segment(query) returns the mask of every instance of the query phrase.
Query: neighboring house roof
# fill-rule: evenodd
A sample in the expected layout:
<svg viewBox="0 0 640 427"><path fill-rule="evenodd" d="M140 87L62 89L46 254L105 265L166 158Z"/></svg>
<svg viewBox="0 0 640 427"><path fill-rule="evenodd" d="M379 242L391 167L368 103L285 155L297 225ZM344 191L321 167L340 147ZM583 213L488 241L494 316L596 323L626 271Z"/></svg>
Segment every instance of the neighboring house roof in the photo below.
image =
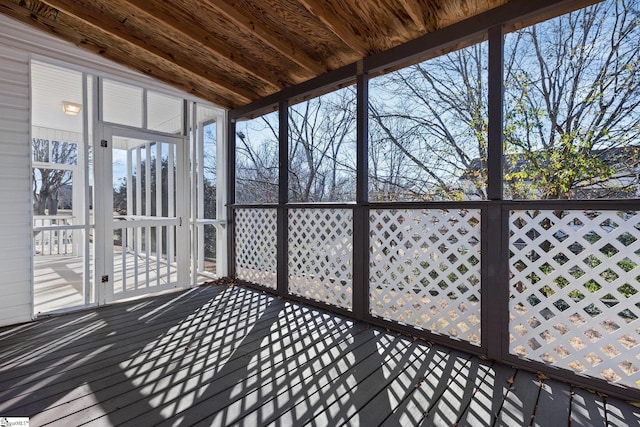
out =
<svg viewBox="0 0 640 427"><path fill-rule="evenodd" d="M640 146L614 147L606 149L593 150L591 154L599 158L606 165L613 168L617 172L623 171L627 172L632 169L638 168L640 161ZM517 154L505 154L503 157L503 165L505 173L513 173L522 172L527 169L529 162L522 152ZM469 167L464 171L460 178L462 180L467 180L477 176L486 166L486 159L474 158L470 163ZM542 157L542 150L537 154Z"/></svg>

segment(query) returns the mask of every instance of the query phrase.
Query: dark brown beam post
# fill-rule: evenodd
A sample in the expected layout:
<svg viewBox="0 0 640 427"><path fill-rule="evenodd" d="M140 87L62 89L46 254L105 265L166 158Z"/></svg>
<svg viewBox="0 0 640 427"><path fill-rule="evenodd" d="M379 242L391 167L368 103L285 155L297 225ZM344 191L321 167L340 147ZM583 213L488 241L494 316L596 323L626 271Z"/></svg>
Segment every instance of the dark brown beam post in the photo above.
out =
<svg viewBox="0 0 640 427"><path fill-rule="evenodd" d="M500 201L503 196L502 171L503 163L503 72L504 63L503 59L504 37L502 25L489 28L488 37L488 124L487 193L489 202L482 218L482 248L483 274L481 299L482 321L481 339L489 357L497 360L502 359L508 348L508 282L504 273L508 268L508 254L505 254L505 249L508 245L503 237L503 213Z"/></svg>
<svg viewBox="0 0 640 427"><path fill-rule="evenodd" d="M288 199L288 149L289 143L288 138L289 118L288 111L289 105L287 100L283 100L278 103L279 115L279 176L278 197L277 222L277 293L284 296L288 294L288 211L287 207Z"/></svg>
<svg viewBox="0 0 640 427"><path fill-rule="evenodd" d="M228 119L227 124L228 128L227 141L228 152L227 157L227 222L227 260L228 276L232 278L236 278L235 263L235 244L234 209L232 206L235 202L236 159L236 121L232 119Z"/></svg>
<svg viewBox="0 0 640 427"><path fill-rule="evenodd" d="M357 75L357 109L356 116L357 120L356 173L356 206L353 211L353 313L356 319L361 320L367 316L368 312L369 278L369 226L368 187L368 74L361 72Z"/></svg>

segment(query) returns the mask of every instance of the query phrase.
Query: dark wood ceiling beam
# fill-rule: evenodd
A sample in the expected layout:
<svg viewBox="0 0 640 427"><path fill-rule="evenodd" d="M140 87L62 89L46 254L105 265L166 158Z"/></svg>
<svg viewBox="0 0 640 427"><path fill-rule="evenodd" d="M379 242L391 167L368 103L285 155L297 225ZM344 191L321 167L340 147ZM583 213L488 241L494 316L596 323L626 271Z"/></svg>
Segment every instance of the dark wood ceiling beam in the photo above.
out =
<svg viewBox="0 0 640 427"><path fill-rule="evenodd" d="M319 61L306 54L302 49L285 40L274 31L268 27L258 22L252 18L238 11L237 7L225 0L217 0L213 1L205 0L205 2L231 22L246 31L250 32L256 37L286 58L306 70L310 71L316 75L324 73L328 71L327 67Z"/></svg>
<svg viewBox="0 0 640 427"><path fill-rule="evenodd" d="M156 47L152 42L151 38L136 33L109 14L101 7L96 7L78 0L43 0L43 2L65 14L72 16L88 24L94 28L104 31L114 38L118 38L145 51L149 54L170 62L204 79L212 81L229 91L234 92L248 100L254 100L260 98L262 94L243 86L241 87L229 81L228 76L215 76L211 71L200 66L195 58L191 58L183 52L176 50L170 54ZM113 5L116 1L112 0L109 4Z"/></svg>
<svg viewBox="0 0 640 427"><path fill-rule="evenodd" d="M356 34L349 25L345 24L343 20L336 14L328 8L328 3L324 0L298 0L309 12L315 16L348 46L362 56L366 56L369 52L370 48L360 35Z"/></svg>
<svg viewBox="0 0 640 427"><path fill-rule="evenodd" d="M251 65L231 47L219 39L214 45L211 40L211 33L205 29L193 23L191 17L180 8L171 3L148 0L125 0L140 13L145 14L159 23L170 28L192 43L199 45L212 56L222 59L226 63L230 63L245 72L253 75L274 91L282 89L283 85L276 83L284 79L282 74L277 75L271 72L265 67L259 68ZM291 85L296 82L286 82Z"/></svg>
<svg viewBox="0 0 640 427"><path fill-rule="evenodd" d="M98 28L94 28L83 22L72 17L67 16L37 0L26 2L19 0L3 0L0 4L0 12L17 20L88 50L105 58L127 66L140 72L155 78L181 90L207 100L225 108L230 108L244 105L250 100L215 83L201 78L177 66L170 61L155 57L150 57L141 49L112 36ZM87 33L90 29L93 33L90 37Z"/></svg>

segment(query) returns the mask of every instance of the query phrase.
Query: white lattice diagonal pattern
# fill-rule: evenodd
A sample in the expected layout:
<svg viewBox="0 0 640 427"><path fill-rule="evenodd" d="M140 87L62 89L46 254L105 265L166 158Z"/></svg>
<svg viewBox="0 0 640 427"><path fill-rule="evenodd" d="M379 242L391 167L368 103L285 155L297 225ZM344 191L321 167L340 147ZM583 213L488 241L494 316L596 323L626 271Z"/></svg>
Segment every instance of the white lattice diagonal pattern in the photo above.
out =
<svg viewBox="0 0 640 427"><path fill-rule="evenodd" d="M310 209L290 209L288 215L288 273L289 281L288 285L290 293L351 310L352 300L353 213L350 209Z"/></svg>
<svg viewBox="0 0 640 427"><path fill-rule="evenodd" d="M277 288L277 257L276 253L277 243L277 210L272 208L266 209L240 208L235 210L235 255L236 275L238 279L251 282L275 289Z"/></svg>
<svg viewBox="0 0 640 427"><path fill-rule="evenodd" d="M480 249L480 210L454 209L378 209L370 211L370 314L390 320L455 337L480 345L480 299L481 258Z"/></svg>
<svg viewBox="0 0 640 427"><path fill-rule="evenodd" d="M637 388L640 380L639 364L640 354L640 300L637 293L640 288L640 214L634 211L528 210L524 211L511 211L509 223L510 229L510 352L529 359L543 362L613 382Z"/></svg>

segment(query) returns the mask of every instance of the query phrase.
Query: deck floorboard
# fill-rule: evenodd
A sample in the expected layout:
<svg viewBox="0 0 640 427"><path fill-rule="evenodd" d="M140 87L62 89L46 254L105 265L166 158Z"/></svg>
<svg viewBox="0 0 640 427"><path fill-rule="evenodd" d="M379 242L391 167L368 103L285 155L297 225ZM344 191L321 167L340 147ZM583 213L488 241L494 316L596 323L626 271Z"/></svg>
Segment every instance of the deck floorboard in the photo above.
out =
<svg viewBox="0 0 640 427"><path fill-rule="evenodd" d="M597 394L504 365L397 334L318 309L280 299L241 286L206 286L185 291L111 305L0 329L0 416L29 416L33 425L75 426L218 425L363 425L551 426L570 425L593 426L640 426L640 409L621 400Z"/></svg>

